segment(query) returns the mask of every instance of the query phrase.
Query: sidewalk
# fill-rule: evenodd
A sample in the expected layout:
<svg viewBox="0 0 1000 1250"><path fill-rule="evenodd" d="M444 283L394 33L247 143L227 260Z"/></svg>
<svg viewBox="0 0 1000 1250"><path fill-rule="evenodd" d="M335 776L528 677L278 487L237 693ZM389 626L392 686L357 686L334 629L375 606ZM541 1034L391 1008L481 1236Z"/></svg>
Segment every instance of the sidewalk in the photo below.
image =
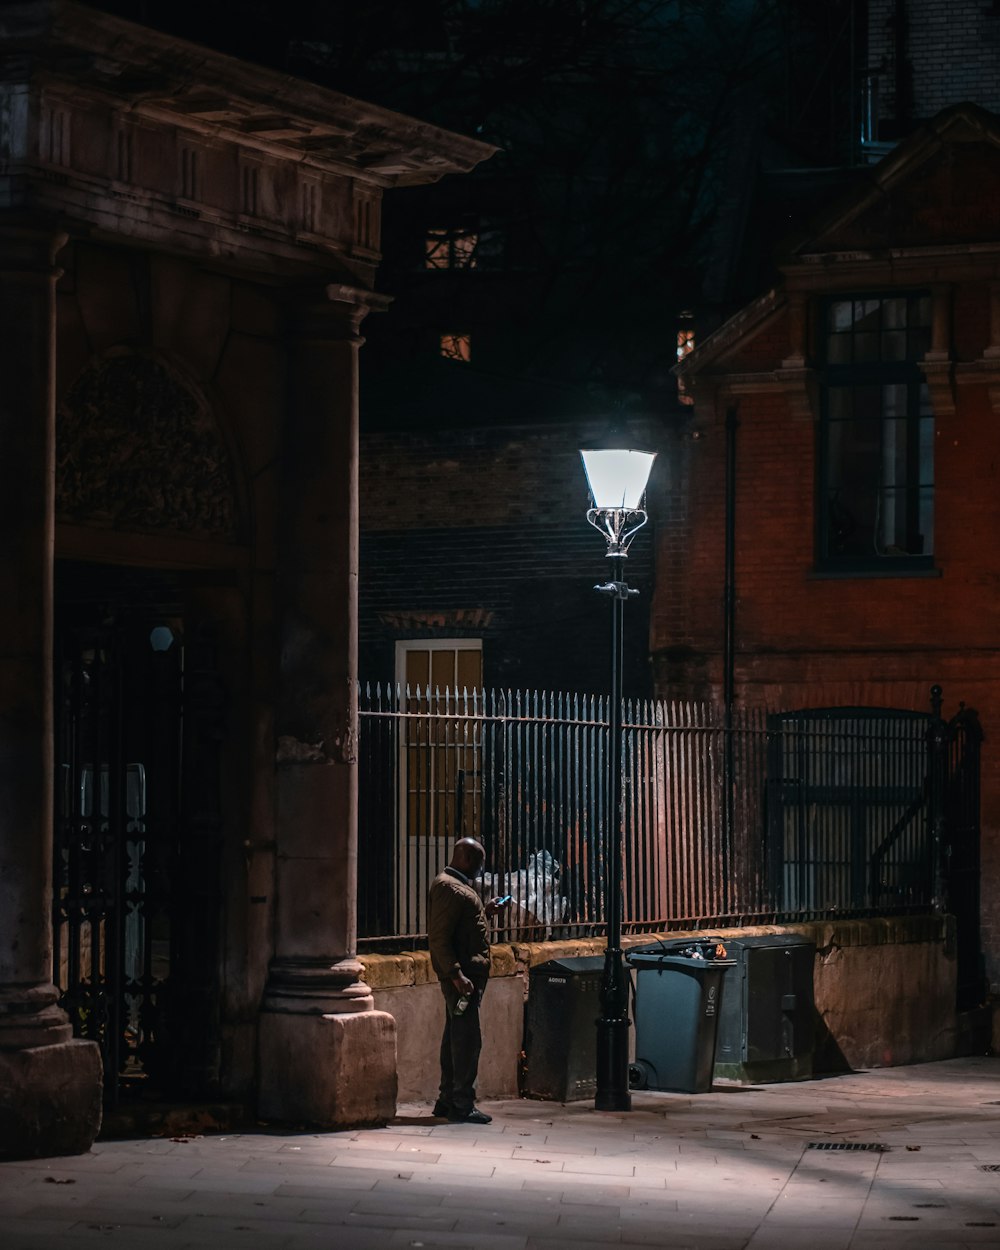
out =
<svg viewBox="0 0 1000 1250"><path fill-rule="evenodd" d="M319 1134L250 1133L102 1142L84 1157L0 1164L0 1245L5 1250L59 1250L92 1245L165 1250L192 1248L267 1250L390 1250L394 1247L517 1250L581 1250L602 1246L711 1250L951 1250L1000 1246L1000 1058L978 1058L859 1073L794 1084L718 1088L705 1095L637 1093L631 1114L595 1113L590 1105L511 1101L483 1105L496 1117L486 1128L431 1121L429 1107L406 1106L387 1129ZM821 1150L809 1143L881 1144L884 1150Z"/></svg>

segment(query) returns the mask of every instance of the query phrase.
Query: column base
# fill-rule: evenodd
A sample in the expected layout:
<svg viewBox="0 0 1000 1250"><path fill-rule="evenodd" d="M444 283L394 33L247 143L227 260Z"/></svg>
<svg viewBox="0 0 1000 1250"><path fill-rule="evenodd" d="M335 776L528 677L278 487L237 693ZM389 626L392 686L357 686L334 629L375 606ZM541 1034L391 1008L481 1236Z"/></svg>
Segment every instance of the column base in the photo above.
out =
<svg viewBox="0 0 1000 1250"><path fill-rule="evenodd" d="M98 1044L85 1040L71 1040L54 1044L11 1050L0 1050L0 1159L7 1160L87 1153L101 1127L103 1094L102 1063Z"/></svg>
<svg viewBox="0 0 1000 1250"><path fill-rule="evenodd" d="M395 1021L390 1014L374 1010L333 1014L303 1014L264 1011L260 1017L260 1086L257 1112L261 1119L313 1125L328 1129L367 1125L383 1125L395 1115L397 1082Z"/></svg>

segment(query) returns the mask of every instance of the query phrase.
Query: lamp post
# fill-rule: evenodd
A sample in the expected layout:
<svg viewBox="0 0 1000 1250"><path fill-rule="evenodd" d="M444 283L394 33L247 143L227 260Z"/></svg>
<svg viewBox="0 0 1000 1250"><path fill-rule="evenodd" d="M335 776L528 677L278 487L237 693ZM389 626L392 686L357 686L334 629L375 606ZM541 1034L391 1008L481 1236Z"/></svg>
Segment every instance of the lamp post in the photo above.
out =
<svg viewBox="0 0 1000 1250"><path fill-rule="evenodd" d="M628 1081L628 984L621 946L623 899L623 835L621 729L622 648L624 604L640 592L629 587L623 578L623 563L633 536L647 521L643 498L655 454L625 449L580 451L594 504L587 512L587 519L605 538L612 571L611 580L594 588L611 599L611 631L612 665L609 715L608 794L601 845L605 890L606 949L600 996L600 1016L597 1022L597 1060L595 1110L626 1111L632 1109Z"/></svg>

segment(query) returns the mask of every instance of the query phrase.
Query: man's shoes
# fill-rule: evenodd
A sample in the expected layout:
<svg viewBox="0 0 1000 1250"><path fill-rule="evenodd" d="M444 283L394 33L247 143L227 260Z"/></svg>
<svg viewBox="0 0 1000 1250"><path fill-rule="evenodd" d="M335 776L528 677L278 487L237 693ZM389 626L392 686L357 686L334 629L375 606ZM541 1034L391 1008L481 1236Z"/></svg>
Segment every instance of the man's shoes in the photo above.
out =
<svg viewBox="0 0 1000 1250"><path fill-rule="evenodd" d="M435 1102L432 1112L433 1118L447 1118L451 1116L453 1110L449 1104L439 1100Z"/></svg>
<svg viewBox="0 0 1000 1250"><path fill-rule="evenodd" d="M450 1123L458 1123L487 1124L492 1123L492 1117L484 1112L477 1108L473 1108L468 1112L464 1114L459 1114L452 1112L447 1115Z"/></svg>

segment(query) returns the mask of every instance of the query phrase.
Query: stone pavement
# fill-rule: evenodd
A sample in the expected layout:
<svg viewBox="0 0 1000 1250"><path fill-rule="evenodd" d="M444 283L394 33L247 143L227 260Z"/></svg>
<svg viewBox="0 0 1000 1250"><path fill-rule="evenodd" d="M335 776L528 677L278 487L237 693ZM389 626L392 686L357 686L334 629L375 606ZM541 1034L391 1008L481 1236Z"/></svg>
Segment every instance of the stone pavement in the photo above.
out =
<svg viewBox="0 0 1000 1250"><path fill-rule="evenodd" d="M484 1104L496 1117L490 1126L451 1125L430 1119L429 1107L407 1106L388 1129L334 1133L250 1132L99 1142L88 1156L0 1164L0 1247L4 1250L52 1250L93 1245L161 1250L204 1248L390 1250L394 1247L517 1250L586 1250L601 1246L710 1250L948 1250L1000 1246L1000 1058L976 1058L852 1074L792 1084L719 1088L698 1096L646 1092L635 1095L631 1114L595 1113L590 1105L513 1101ZM813 1149L812 1142L880 1144L883 1151Z"/></svg>

